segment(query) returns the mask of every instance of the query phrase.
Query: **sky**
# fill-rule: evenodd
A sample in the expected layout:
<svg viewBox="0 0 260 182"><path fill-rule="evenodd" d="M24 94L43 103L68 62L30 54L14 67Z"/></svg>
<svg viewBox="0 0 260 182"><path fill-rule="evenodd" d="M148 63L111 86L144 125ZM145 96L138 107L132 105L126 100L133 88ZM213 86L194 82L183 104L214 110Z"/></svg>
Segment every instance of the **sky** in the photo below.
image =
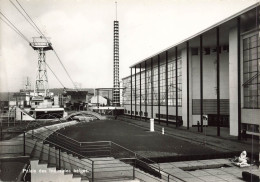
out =
<svg viewBox="0 0 260 182"><path fill-rule="evenodd" d="M115 0L18 0L46 37L50 37L53 46L70 75L74 83L83 88L113 87L113 21L116 19ZM119 29L120 79L130 75L130 70L129 66L181 41L214 24L238 12L259 1L260 0L117 0L117 19L119 22ZM32 49L27 42L0 20L0 92L18 91L24 87L24 82L27 76L31 80L32 88L34 86L37 68L37 61L38 57L37 52ZM38 37L39 35L8 0L0 0L0 10L31 42L33 37ZM46 51L46 62L55 73L65 87L69 88L73 88L73 84L67 75L53 52L54 51ZM63 88L49 69L48 71L49 88ZM17 4L16 0L12 0L13 3Z"/></svg>

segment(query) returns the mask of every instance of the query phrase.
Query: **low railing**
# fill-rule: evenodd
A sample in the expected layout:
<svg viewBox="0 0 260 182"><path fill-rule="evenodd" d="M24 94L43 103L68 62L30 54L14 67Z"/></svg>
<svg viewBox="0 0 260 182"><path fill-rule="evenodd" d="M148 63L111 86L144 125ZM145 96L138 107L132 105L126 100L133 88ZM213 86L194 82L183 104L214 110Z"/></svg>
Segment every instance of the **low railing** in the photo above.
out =
<svg viewBox="0 0 260 182"><path fill-rule="evenodd" d="M112 157L130 165L133 166L133 175L135 175L136 171L135 169L137 168L158 178L163 179L167 181L169 181L172 179L183 181L179 178L162 170L159 164L148 158L138 154L122 146L111 141L86 142L79 142L75 140L56 132L56 133L50 136L51 140L54 140L59 142L61 146L66 146L67 148L71 148L71 150L78 151L81 155L89 157ZM103 168L109 169L110 167L108 166L104 167L103 165ZM95 164L96 167L99 164ZM113 160L110 161L113 162Z"/></svg>
<svg viewBox="0 0 260 182"><path fill-rule="evenodd" d="M23 148L23 152L24 156L26 153L25 149L26 145L26 141L31 141L35 140L42 141L51 145L55 147L59 152L59 154L64 151L75 156L79 157L79 159L85 159L91 161L89 165L91 165L92 181L98 177L94 178L96 173L100 180L102 179L102 175L118 172L121 174L121 178L131 178L133 179L138 178L138 175L144 175L144 176L158 180L168 181L177 180L184 181L173 175L168 173L161 169L159 164L126 148L120 145L110 141L90 142L79 142L56 131L54 131L44 126L47 132L52 132L53 134L47 138L44 132L35 134L32 132L34 131L26 133L22 131L22 135L18 136L23 139L21 139L20 143ZM89 159L89 157L113 157L111 160L106 158L106 164L102 164L102 160L98 159L94 160ZM63 159L60 155L58 159L60 161L58 168L60 168L63 160L65 161L69 159ZM111 166L116 160L121 161L117 165ZM131 170L128 166L132 166ZM39 125L38 123L35 125ZM121 167L124 166L124 168Z"/></svg>
<svg viewBox="0 0 260 182"><path fill-rule="evenodd" d="M94 181L94 174L93 176L94 168L94 161L90 159L88 159L80 154L63 147L55 143L49 142L51 141L45 141L50 145L55 147L55 152L50 152L49 150L47 153L45 149L39 150L37 147L33 149L41 152L41 155L49 155L49 157L54 157L58 160L58 164L57 168L60 170L64 169L68 170L72 173L78 173L77 170L80 171L82 171L81 177L86 178L89 180L92 179L90 180ZM38 136L28 133L27 136L28 138L32 138L41 140L42 138ZM34 144L33 140L28 139L27 141L26 139L26 146L33 146L29 144ZM66 151L73 155L70 159L70 157L69 155L65 156L65 155L66 154L61 152ZM84 161L79 159L80 160L75 160L77 159L73 156L80 156L80 157L85 159ZM75 166L70 168L66 167L66 164L69 164L71 166ZM88 172L85 171L88 170Z"/></svg>

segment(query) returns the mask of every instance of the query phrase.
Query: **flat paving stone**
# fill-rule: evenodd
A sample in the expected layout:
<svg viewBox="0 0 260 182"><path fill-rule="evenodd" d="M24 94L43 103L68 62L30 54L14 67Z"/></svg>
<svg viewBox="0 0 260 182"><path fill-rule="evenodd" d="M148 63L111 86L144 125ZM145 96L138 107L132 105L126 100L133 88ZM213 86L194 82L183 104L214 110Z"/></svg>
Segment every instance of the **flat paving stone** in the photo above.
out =
<svg viewBox="0 0 260 182"><path fill-rule="evenodd" d="M181 178L181 179L184 178L188 178L195 177L193 176L187 172L180 172L173 175L176 175L174 176Z"/></svg>
<svg viewBox="0 0 260 182"><path fill-rule="evenodd" d="M178 168L173 168L175 169L166 168L168 169L163 169L164 171L174 175L177 173L184 172L184 171Z"/></svg>
<svg viewBox="0 0 260 182"><path fill-rule="evenodd" d="M219 169L228 173L238 173L242 172L242 170L238 168L232 167L228 167L230 168L221 168Z"/></svg>
<svg viewBox="0 0 260 182"><path fill-rule="evenodd" d="M189 174L190 174L197 177L205 176L209 176L210 174L204 171L200 170L195 170L197 171L190 171Z"/></svg>
<svg viewBox="0 0 260 182"><path fill-rule="evenodd" d="M179 167L188 167L189 165L187 163L183 162L176 162L172 163L174 166Z"/></svg>
<svg viewBox="0 0 260 182"><path fill-rule="evenodd" d="M176 168L176 166L175 166L171 163L160 163L160 167L164 169L172 168Z"/></svg>
<svg viewBox="0 0 260 182"><path fill-rule="evenodd" d="M225 174L229 174L227 173L226 172L219 169L204 169L202 170L212 175L218 175Z"/></svg>
<svg viewBox="0 0 260 182"><path fill-rule="evenodd" d="M184 162L190 166L201 166L206 165L204 163L197 161L186 161L187 162Z"/></svg>
<svg viewBox="0 0 260 182"><path fill-rule="evenodd" d="M200 160L200 164L201 163L208 165L213 165L220 164L216 161L212 160Z"/></svg>
<svg viewBox="0 0 260 182"><path fill-rule="evenodd" d="M212 159L216 162L222 164L232 164L230 163L232 162L227 159Z"/></svg>
<svg viewBox="0 0 260 182"><path fill-rule="evenodd" d="M227 180L230 182L246 182L242 179L229 179L231 180Z"/></svg>
<svg viewBox="0 0 260 182"><path fill-rule="evenodd" d="M202 176L198 178L200 179L207 182L213 182L218 181L222 181L224 180L215 176Z"/></svg>
<svg viewBox="0 0 260 182"><path fill-rule="evenodd" d="M230 174L226 174L222 175L217 175L215 176L224 180L229 181L238 179L238 177Z"/></svg>
<svg viewBox="0 0 260 182"><path fill-rule="evenodd" d="M193 178L183 178L184 181L189 182L204 182L204 181L196 177L191 177Z"/></svg>

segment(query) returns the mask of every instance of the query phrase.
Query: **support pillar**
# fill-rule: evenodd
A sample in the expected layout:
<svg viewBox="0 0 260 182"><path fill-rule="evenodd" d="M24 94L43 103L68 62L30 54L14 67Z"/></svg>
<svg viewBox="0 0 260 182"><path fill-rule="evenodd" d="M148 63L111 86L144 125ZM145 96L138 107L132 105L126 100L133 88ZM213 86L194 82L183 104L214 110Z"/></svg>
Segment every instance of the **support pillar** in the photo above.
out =
<svg viewBox="0 0 260 182"><path fill-rule="evenodd" d="M151 58L151 118L153 118L153 95L154 97L153 88L153 58Z"/></svg>
<svg viewBox="0 0 260 182"><path fill-rule="evenodd" d="M176 94L176 127L178 127L178 49L176 45L175 50L175 69L176 69L175 74L175 78Z"/></svg>
<svg viewBox="0 0 260 182"><path fill-rule="evenodd" d="M241 58L240 53L241 55L240 48L241 50L240 43L240 17L237 17L237 68L238 84L237 82L238 90L238 140L241 140L241 67L240 60Z"/></svg>
<svg viewBox="0 0 260 182"><path fill-rule="evenodd" d="M190 122L189 111L189 106L190 108L189 103L189 93L190 95L189 90L189 41L187 41L186 44L187 58L186 57L187 61L187 128L189 131L189 124L190 126L189 120Z"/></svg>
<svg viewBox="0 0 260 182"><path fill-rule="evenodd" d="M139 89L140 87L140 104L139 102L140 106L140 111L139 113L140 117L140 121L142 118L142 112L141 114L142 109L141 106L142 108L141 97L142 99L141 94L141 87L142 89L141 85L142 81L141 83L141 62L140 65L140 76L139 74L140 78L140 82L139 80L140 85Z"/></svg>
<svg viewBox="0 0 260 182"><path fill-rule="evenodd" d="M136 120L136 117L137 105L136 101L138 100L136 100L137 96L136 87L137 87L136 80L136 65L135 68L135 93L134 91L135 95L135 108L134 115Z"/></svg>
<svg viewBox="0 0 260 182"><path fill-rule="evenodd" d="M145 110L144 117L145 115L145 122L147 118L147 116L145 114L146 112L147 114L147 61L145 61Z"/></svg>
<svg viewBox="0 0 260 182"><path fill-rule="evenodd" d="M201 132L203 132L203 37L204 36L200 35L200 112Z"/></svg>
<svg viewBox="0 0 260 182"><path fill-rule="evenodd" d="M168 51L166 51L166 71L165 69L166 75L166 80L165 78L166 84L165 82L166 88L166 124L168 125L169 120L168 113Z"/></svg>
<svg viewBox="0 0 260 182"><path fill-rule="evenodd" d="M217 27L216 30L216 35L217 53L216 58L217 56L217 136L220 136L220 65L219 61L220 63L219 56L220 51L219 40L219 27Z"/></svg>
<svg viewBox="0 0 260 182"><path fill-rule="evenodd" d="M158 55L158 119L160 125L160 55Z"/></svg>
<svg viewBox="0 0 260 182"><path fill-rule="evenodd" d="M131 72L131 120L132 118L132 104L133 106L132 102L132 98L133 100L132 95L132 68L130 68Z"/></svg>

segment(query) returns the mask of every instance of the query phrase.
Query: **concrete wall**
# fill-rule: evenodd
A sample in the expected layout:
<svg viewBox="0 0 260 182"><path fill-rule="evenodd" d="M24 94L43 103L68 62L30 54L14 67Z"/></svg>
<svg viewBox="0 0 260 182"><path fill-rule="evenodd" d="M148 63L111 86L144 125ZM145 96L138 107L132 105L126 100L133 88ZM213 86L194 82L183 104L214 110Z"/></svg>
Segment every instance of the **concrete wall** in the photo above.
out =
<svg viewBox="0 0 260 182"><path fill-rule="evenodd" d="M34 118L30 116L22 110L19 108L17 107L15 108L16 112L16 120L20 121L21 120L25 121L29 121L36 120Z"/></svg>
<svg viewBox="0 0 260 182"><path fill-rule="evenodd" d="M238 68L237 61L238 58L237 53L238 53L237 46L238 43L237 38L237 28L235 27L231 29L229 33L229 85L230 105L230 135L238 136L238 82L237 66Z"/></svg>
<svg viewBox="0 0 260 182"><path fill-rule="evenodd" d="M203 99L217 99L216 89L217 85L217 80L216 59L216 54L211 54L209 55L203 55ZM229 80L227 79L229 74L229 64L228 59L229 61L228 53L223 51L220 55L220 99L229 99ZM200 99L200 57L201 56L197 55L191 57L191 64L192 66L190 72L191 70L192 80L191 78L192 86L192 98L195 99Z"/></svg>

